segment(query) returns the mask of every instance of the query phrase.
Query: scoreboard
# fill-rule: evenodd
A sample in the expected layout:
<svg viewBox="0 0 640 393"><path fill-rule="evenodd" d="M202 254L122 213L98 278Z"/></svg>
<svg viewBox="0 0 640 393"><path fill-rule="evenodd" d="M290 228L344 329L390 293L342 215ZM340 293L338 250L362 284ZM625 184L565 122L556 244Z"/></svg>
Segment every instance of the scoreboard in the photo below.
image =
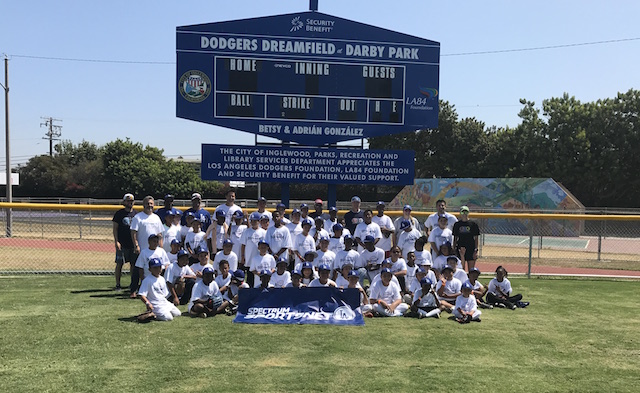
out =
<svg viewBox="0 0 640 393"><path fill-rule="evenodd" d="M181 27L177 27L177 116L184 118L308 145L323 145L340 141L437 127L438 101L439 43L315 12L303 13Z"/></svg>

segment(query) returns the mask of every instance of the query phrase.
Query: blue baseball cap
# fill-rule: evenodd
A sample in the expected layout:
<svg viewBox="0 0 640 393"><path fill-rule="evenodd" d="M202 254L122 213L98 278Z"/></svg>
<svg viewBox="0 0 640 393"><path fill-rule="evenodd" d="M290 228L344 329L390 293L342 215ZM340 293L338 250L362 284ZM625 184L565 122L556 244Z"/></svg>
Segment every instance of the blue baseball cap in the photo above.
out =
<svg viewBox="0 0 640 393"><path fill-rule="evenodd" d="M242 211L241 210L237 210L233 212L232 215L235 218L240 218L244 217L244 215Z"/></svg>
<svg viewBox="0 0 640 393"><path fill-rule="evenodd" d="M307 209L309 208L308 205L309 204L303 203L300 205L300 210L303 210L301 209L307 208Z"/></svg>
<svg viewBox="0 0 640 393"><path fill-rule="evenodd" d="M285 208L286 208L286 205L283 203L279 203L276 205L276 209Z"/></svg>
<svg viewBox="0 0 640 393"><path fill-rule="evenodd" d="M377 204L377 206L386 206L385 202L383 201L378 201Z"/></svg>
<svg viewBox="0 0 640 393"><path fill-rule="evenodd" d="M349 270L348 277L359 277L359 275L357 271L355 270L351 270L350 272Z"/></svg>
<svg viewBox="0 0 640 393"><path fill-rule="evenodd" d="M301 214L301 213L300 209L296 208L293 209L291 214L293 215L294 214Z"/></svg>
<svg viewBox="0 0 640 393"><path fill-rule="evenodd" d="M303 221L302 219L301 225L306 225L313 226L313 221L307 218L306 217Z"/></svg>
<svg viewBox="0 0 640 393"><path fill-rule="evenodd" d="M333 225L332 229L334 232L339 230L343 230L344 228L341 224L337 223Z"/></svg>
<svg viewBox="0 0 640 393"><path fill-rule="evenodd" d="M331 206L330 208L329 206L329 210L330 212L334 211L337 212L338 210L335 206Z"/></svg>
<svg viewBox="0 0 640 393"><path fill-rule="evenodd" d="M381 274L388 273L392 274L392 273L391 269L387 268L383 268L381 271Z"/></svg>
<svg viewBox="0 0 640 393"><path fill-rule="evenodd" d="M354 196L351 198L351 202L356 202L360 203L361 201L360 197L356 196Z"/></svg>
<svg viewBox="0 0 640 393"><path fill-rule="evenodd" d="M266 214L262 214L261 219L260 217L261 222L263 220L267 220L268 222L271 218Z"/></svg>
<svg viewBox="0 0 640 393"><path fill-rule="evenodd" d="M195 216L194 212L190 211L188 211L185 215L185 217L195 217Z"/></svg>
<svg viewBox="0 0 640 393"><path fill-rule="evenodd" d="M149 268L162 266L162 260L159 258L153 258L149 259Z"/></svg>
<svg viewBox="0 0 640 393"><path fill-rule="evenodd" d="M258 242L258 246L262 245L266 245L269 246L269 243L264 239L260 239Z"/></svg>
<svg viewBox="0 0 640 393"><path fill-rule="evenodd" d="M307 251L304 255L305 259L307 255L313 255L314 259L317 258L318 255L317 252L310 250L311 251Z"/></svg>
<svg viewBox="0 0 640 393"><path fill-rule="evenodd" d="M445 266L441 269L441 273L443 273L447 270L449 270L453 272L453 268L447 265Z"/></svg>
<svg viewBox="0 0 640 393"><path fill-rule="evenodd" d="M404 204L403 210L412 210L412 209L411 205L407 204L405 206Z"/></svg>
<svg viewBox="0 0 640 393"><path fill-rule="evenodd" d="M233 245L233 241L230 239L225 239L223 242L223 246L226 245Z"/></svg>
<svg viewBox="0 0 640 393"><path fill-rule="evenodd" d="M420 284L423 285L428 284L430 286L434 285L433 284L431 280L429 278L425 277L420 280Z"/></svg>
<svg viewBox="0 0 640 393"><path fill-rule="evenodd" d="M201 223L201 222L200 218L194 215L193 216L193 223L197 222L200 223Z"/></svg>
<svg viewBox="0 0 640 393"><path fill-rule="evenodd" d="M470 269L468 273L471 274L473 272L479 273L477 274L480 275L481 273L479 269L474 267L475 268Z"/></svg>
<svg viewBox="0 0 640 393"><path fill-rule="evenodd" d="M271 276L272 274L272 272L270 270L264 269L262 270L261 270L259 274L261 277L264 276Z"/></svg>
<svg viewBox="0 0 640 393"><path fill-rule="evenodd" d="M179 258L183 256L188 256L188 252L186 250L182 249L178 251L177 256Z"/></svg>
<svg viewBox="0 0 640 393"><path fill-rule="evenodd" d="M245 274L243 270L239 269L233 272L233 278L239 281L243 281L245 277Z"/></svg>
<svg viewBox="0 0 640 393"><path fill-rule="evenodd" d="M267 202L267 199L264 197L262 196L258 198L258 202Z"/></svg>
<svg viewBox="0 0 640 393"><path fill-rule="evenodd" d="M207 247L197 246L194 251L195 254L206 253L208 253Z"/></svg>
<svg viewBox="0 0 640 393"><path fill-rule="evenodd" d="M168 199L172 199L173 201L174 197L172 194L166 194L163 199L168 200Z"/></svg>
<svg viewBox="0 0 640 393"><path fill-rule="evenodd" d="M150 240L154 238L157 238L155 239L159 238L159 235L157 234L152 234L148 236L148 240Z"/></svg>
<svg viewBox="0 0 640 393"><path fill-rule="evenodd" d="M319 265L318 268L319 271L331 271L331 267L327 263L323 263Z"/></svg>
<svg viewBox="0 0 640 393"><path fill-rule="evenodd" d="M416 270L416 274L418 273L422 273L426 274L427 272L424 268L420 267Z"/></svg>
<svg viewBox="0 0 640 393"><path fill-rule="evenodd" d="M296 275L302 277L302 272L299 270L293 270L291 274L292 276Z"/></svg>
<svg viewBox="0 0 640 393"><path fill-rule="evenodd" d="M327 243L330 239L326 236L320 236L319 239L319 241L327 241Z"/></svg>
<svg viewBox="0 0 640 393"><path fill-rule="evenodd" d="M260 220L262 216L261 214L257 212L252 212L249 217L250 221L258 221Z"/></svg>
<svg viewBox="0 0 640 393"><path fill-rule="evenodd" d="M313 266L311 262L303 262L301 266L301 269L305 269L310 268L308 269L313 269Z"/></svg>
<svg viewBox="0 0 640 393"><path fill-rule="evenodd" d="M344 241L348 240L352 241L353 239L353 238L350 234L346 234L348 235L343 236L343 239Z"/></svg>
<svg viewBox="0 0 640 393"><path fill-rule="evenodd" d="M408 220L402 220L400 224L400 229L403 230L409 227L411 227L411 222Z"/></svg>
<svg viewBox="0 0 640 393"><path fill-rule="evenodd" d="M463 285L462 284L462 289L473 289L473 286L469 281L465 281Z"/></svg>
<svg viewBox="0 0 640 393"><path fill-rule="evenodd" d="M165 217L168 216L175 216L177 213L177 209L172 208L165 211Z"/></svg>
<svg viewBox="0 0 640 393"><path fill-rule="evenodd" d="M215 213L216 217L220 216L221 217L225 217L226 215L225 211L223 210L217 210Z"/></svg>
<svg viewBox="0 0 640 393"><path fill-rule="evenodd" d="M173 239L170 244L173 245L175 244L178 245L180 244L180 241L177 239Z"/></svg>
<svg viewBox="0 0 640 393"><path fill-rule="evenodd" d="M366 235L363 242L366 243L371 243L375 242L375 238L371 235L367 235L367 237Z"/></svg>
<svg viewBox="0 0 640 393"><path fill-rule="evenodd" d="M203 276L205 274L214 274L214 269L210 267L205 267L202 271Z"/></svg>
<svg viewBox="0 0 640 393"><path fill-rule="evenodd" d="M277 264L284 263L288 264L288 257L286 256L281 256L276 262Z"/></svg>

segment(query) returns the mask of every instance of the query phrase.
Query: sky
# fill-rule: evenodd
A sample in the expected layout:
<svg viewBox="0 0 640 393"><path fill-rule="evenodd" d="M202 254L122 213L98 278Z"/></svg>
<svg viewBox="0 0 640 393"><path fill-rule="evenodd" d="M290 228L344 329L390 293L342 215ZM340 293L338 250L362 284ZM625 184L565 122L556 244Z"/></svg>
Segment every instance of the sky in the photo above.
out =
<svg viewBox="0 0 640 393"><path fill-rule="evenodd" d="M32 156L49 153L42 116L60 119L62 139L78 143L84 140L102 145L118 138L162 148L168 158L200 159L201 143L254 145L255 135L176 118L175 30L177 26L225 21L307 11L310 7L307 0L164 1L160 0L60 1L3 0L0 10L0 53L9 57L10 117L10 141L12 166L26 163ZM640 88L637 66L640 62L640 2L616 0L604 1L582 0L495 1L319 0L319 12L441 42L439 98L454 104L460 118L474 117L489 126L517 126L521 97L534 102L540 107L542 100L568 93L583 102L612 97L618 93ZM5 137L0 137L0 172L5 170ZM0 120L4 130L5 114L1 109ZM4 62L0 80L4 86Z"/></svg>

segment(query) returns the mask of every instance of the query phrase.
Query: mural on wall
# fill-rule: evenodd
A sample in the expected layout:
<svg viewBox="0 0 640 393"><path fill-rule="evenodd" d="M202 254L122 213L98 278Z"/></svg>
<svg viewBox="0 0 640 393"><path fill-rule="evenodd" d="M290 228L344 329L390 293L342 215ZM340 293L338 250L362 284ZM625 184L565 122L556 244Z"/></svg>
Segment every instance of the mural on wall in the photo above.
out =
<svg viewBox="0 0 640 393"><path fill-rule="evenodd" d="M551 178L439 178L437 179L416 179L414 185L404 187L389 204L389 210L401 210L404 205L409 204L416 210L435 211L435 202L440 199L446 200L449 212L456 213L459 206L468 205L472 212L488 212L541 211L557 213L564 211L580 211L585 208L576 198ZM530 222L526 220L489 219L484 222L485 233L520 234L529 234L529 228L544 236L577 236L581 231L583 226L581 221L552 221Z"/></svg>

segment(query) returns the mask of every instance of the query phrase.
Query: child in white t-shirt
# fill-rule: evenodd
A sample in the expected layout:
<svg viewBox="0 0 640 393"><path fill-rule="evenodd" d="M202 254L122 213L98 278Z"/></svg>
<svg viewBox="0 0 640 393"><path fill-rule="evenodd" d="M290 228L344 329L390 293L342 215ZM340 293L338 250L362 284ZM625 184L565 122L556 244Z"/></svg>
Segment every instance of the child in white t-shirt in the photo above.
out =
<svg viewBox="0 0 640 393"><path fill-rule="evenodd" d="M421 288L416 291L413 296L413 302L409 312L404 316L415 317L420 319L429 317L440 318L440 314L446 307L441 304L437 297L433 288L433 282L429 279L425 277L420 280Z"/></svg>
<svg viewBox="0 0 640 393"><path fill-rule="evenodd" d="M272 275L270 281L271 285L276 288L285 288L291 281L291 274L286 269L288 265L288 257L283 256L276 262L276 271Z"/></svg>
<svg viewBox="0 0 640 393"><path fill-rule="evenodd" d="M505 307L514 310L518 307L523 308L528 306L530 302L522 302L522 294L511 295L512 288L510 282L507 278L508 273L503 266L499 266L496 270L496 277L490 281L488 288L486 297L489 304L503 308Z"/></svg>
<svg viewBox="0 0 640 393"><path fill-rule="evenodd" d="M155 319L159 321L171 321L173 318L181 315L181 311L172 303L167 300L169 293L164 277L160 274L164 263L158 258L153 258L149 260L149 275L142 280L138 293L142 301L147 306L147 311L138 317L139 322L143 322Z"/></svg>
<svg viewBox="0 0 640 393"><path fill-rule="evenodd" d="M481 311L478 309L475 297L472 293L474 287L469 282L465 282L462 286L461 295L456 298L454 311L453 312L457 322L462 323L468 323L472 321L480 322Z"/></svg>

